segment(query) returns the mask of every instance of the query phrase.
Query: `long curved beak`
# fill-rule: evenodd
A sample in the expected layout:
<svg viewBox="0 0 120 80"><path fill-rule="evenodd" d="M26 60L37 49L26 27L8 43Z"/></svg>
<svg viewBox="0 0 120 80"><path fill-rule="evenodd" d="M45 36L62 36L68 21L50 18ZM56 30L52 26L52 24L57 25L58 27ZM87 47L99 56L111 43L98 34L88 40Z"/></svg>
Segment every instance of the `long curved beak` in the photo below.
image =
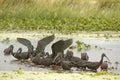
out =
<svg viewBox="0 0 120 80"><path fill-rule="evenodd" d="M105 56L108 60L110 63L110 59L106 56Z"/></svg>

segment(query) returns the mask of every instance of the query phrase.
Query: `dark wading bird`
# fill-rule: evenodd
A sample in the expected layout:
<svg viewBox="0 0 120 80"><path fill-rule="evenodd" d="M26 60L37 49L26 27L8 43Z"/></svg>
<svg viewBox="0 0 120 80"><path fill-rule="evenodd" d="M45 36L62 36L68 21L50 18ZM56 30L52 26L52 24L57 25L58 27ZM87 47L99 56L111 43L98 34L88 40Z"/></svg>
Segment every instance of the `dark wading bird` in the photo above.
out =
<svg viewBox="0 0 120 80"><path fill-rule="evenodd" d="M55 58L54 57L53 64L54 62L57 66L58 64L65 70L70 70L72 66L73 67L74 66L74 62L70 61L67 61L63 58L62 53L59 52Z"/></svg>
<svg viewBox="0 0 120 80"><path fill-rule="evenodd" d="M24 38L17 38L18 42L22 43L23 45L27 46L28 50L27 52L22 52L22 49L20 48L16 51L18 52L13 52L13 47L14 49L13 45L11 45L6 49L4 51L5 55L8 55L6 54L10 55L10 52L12 56L19 60L21 59L25 60L23 59L29 59L31 55L34 56L35 56L40 53L41 57L43 54L42 54L44 51L44 47L50 43L50 42L54 40L54 35L50 35L52 36L48 36L38 41L37 47L36 50L33 51L33 47L34 48L30 41Z"/></svg>
<svg viewBox="0 0 120 80"><path fill-rule="evenodd" d="M68 49L65 55L64 60L65 62L66 60L69 64L65 64L68 65L70 64L71 65L72 62L72 66L70 66L69 65L69 69L72 67L77 67L78 64L76 63L83 61L78 57L73 56L73 52L69 50ZM63 67L64 67L64 66L63 65Z"/></svg>
<svg viewBox="0 0 120 80"><path fill-rule="evenodd" d="M81 53L81 59L84 60L88 61L89 59L89 55L88 57L87 53Z"/></svg>
<svg viewBox="0 0 120 80"><path fill-rule="evenodd" d="M73 40L72 39L69 39L65 40L60 40L58 41L54 44L53 44L51 48L52 48L52 57L55 58L55 56L59 53L57 52L61 52L63 57L64 57L64 50L68 48L73 42Z"/></svg>
<svg viewBox="0 0 120 80"><path fill-rule="evenodd" d="M39 41L37 47L35 51L33 51L30 57L33 63L38 64L36 65L41 65L48 66L52 64L53 62L54 57L58 54L57 53L61 51L62 52L70 45L72 44L72 39L64 40L60 40L56 42L52 45L52 55L49 55L49 53L45 53L47 54L43 55L45 52L44 51L46 46L52 41L53 41L54 37L54 35L46 37ZM30 41L26 39L21 38L17 38L18 41L24 45L28 47L28 49L32 46ZM43 56L43 57L42 59L42 54Z"/></svg>
<svg viewBox="0 0 120 80"><path fill-rule="evenodd" d="M54 40L55 36L53 35L49 35L51 36L48 36L38 41L37 45L36 50L33 50L34 48L30 41L28 39L22 38L17 38L17 41L24 45L28 48L28 52L29 52L33 55L31 56L35 56L40 53L42 56L42 53L44 53L44 50L46 46ZM44 55L45 55L46 54L44 54Z"/></svg>
<svg viewBox="0 0 120 80"><path fill-rule="evenodd" d="M63 52L66 48L72 44L72 39L67 39L69 40L60 40L54 43L53 44L51 48L52 48L52 54L47 57L43 59L40 58L40 54L36 55L36 56L31 58L33 63L40 65L49 66L53 64L53 59L57 56L58 52ZM63 56L63 55L62 54L62 56Z"/></svg>
<svg viewBox="0 0 120 80"><path fill-rule="evenodd" d="M34 48L30 41L28 39L22 38L17 38L17 41L26 46L27 46L28 50L27 55L28 53L30 59L31 54L33 56L37 56L35 55L40 54L40 58L41 57L45 56L44 51L45 47L51 42L54 40L54 35L49 35L51 36L48 36L44 38L39 40L37 46L36 50L33 50ZM24 57L24 56L23 55L23 57Z"/></svg>
<svg viewBox="0 0 120 80"><path fill-rule="evenodd" d="M69 50L68 49L64 57L64 58L66 61L70 61L73 56L73 52Z"/></svg>
<svg viewBox="0 0 120 80"><path fill-rule="evenodd" d="M3 51L5 56L7 55L11 55L10 54L13 50L14 46L12 45L11 45Z"/></svg>
<svg viewBox="0 0 120 80"><path fill-rule="evenodd" d="M105 61L101 64L100 69L101 67L101 71L107 71L108 67L108 65L107 61Z"/></svg>
<svg viewBox="0 0 120 80"><path fill-rule="evenodd" d="M11 55L15 58L19 60L24 59L28 59L29 57L29 56L28 52L22 52L22 48L20 48L15 52L13 52L13 50L14 46L12 45L9 46L9 47L4 50L4 55L6 56L7 55Z"/></svg>
<svg viewBox="0 0 120 80"><path fill-rule="evenodd" d="M24 60L29 59L30 54L29 50L28 52L22 52L22 48L20 48L16 51L18 52L12 52L12 56L19 60Z"/></svg>
<svg viewBox="0 0 120 80"><path fill-rule="evenodd" d="M72 61L77 62L82 60L78 57L73 56L73 52L69 50L67 50L66 55L64 58L66 61Z"/></svg>
<svg viewBox="0 0 120 80"><path fill-rule="evenodd" d="M101 60L98 62L94 62L86 61L83 65L89 69L91 69L91 70L96 72L99 67L100 67L103 62L103 58L106 57L109 61L109 58L103 53L101 56Z"/></svg>

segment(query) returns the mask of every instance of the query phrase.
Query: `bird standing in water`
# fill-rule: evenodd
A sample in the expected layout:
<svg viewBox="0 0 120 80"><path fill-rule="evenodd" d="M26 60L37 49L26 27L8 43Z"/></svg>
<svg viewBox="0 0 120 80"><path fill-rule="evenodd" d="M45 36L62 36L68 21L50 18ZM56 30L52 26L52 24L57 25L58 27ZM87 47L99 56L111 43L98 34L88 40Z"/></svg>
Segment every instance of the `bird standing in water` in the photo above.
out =
<svg viewBox="0 0 120 80"><path fill-rule="evenodd" d="M10 55L13 50L14 46L12 45L11 45L3 51L5 56L8 55Z"/></svg>
<svg viewBox="0 0 120 80"><path fill-rule="evenodd" d="M33 45L31 43L28 39L22 38L17 38L18 43L19 42L25 46L29 49L30 49L30 50L27 50L32 53L30 54L34 57L38 54L42 54L43 53L46 46L54 40L55 36L53 35L49 35L51 36L46 36L46 37L39 40L37 44L37 46L35 50L33 50L32 49L34 49ZM29 51L31 50L32 50L33 51Z"/></svg>
<svg viewBox="0 0 120 80"><path fill-rule="evenodd" d="M101 64L100 69L101 67L101 71L107 71L108 67L108 65L107 61L105 61Z"/></svg>
<svg viewBox="0 0 120 80"><path fill-rule="evenodd" d="M25 60L29 59L29 57L31 53L29 52L22 52L22 48L20 48L16 51L18 52L12 52L12 56L19 60Z"/></svg>
<svg viewBox="0 0 120 80"><path fill-rule="evenodd" d="M66 55L64 58L66 61L72 61L77 62L82 60L78 57L73 56L73 51L67 50Z"/></svg>
<svg viewBox="0 0 120 80"><path fill-rule="evenodd" d="M61 67L65 70L70 70L72 66L73 67L74 66L74 62L70 61L67 61L63 58L62 53L58 53L54 60L53 59L53 63L57 64L55 65L60 64Z"/></svg>
<svg viewBox="0 0 120 80"><path fill-rule="evenodd" d="M84 64L84 66L96 72L99 67L100 67L103 62L103 58L106 57L109 61L109 58L103 53L101 56L101 60L98 62L94 62L86 61Z"/></svg>
<svg viewBox="0 0 120 80"><path fill-rule="evenodd" d="M6 56L7 55L11 55L15 58L19 60L23 59L24 60L29 58L29 52L22 52L22 48L20 48L15 52L13 52L13 50L14 46L12 45L9 46L9 47L4 50L4 55Z"/></svg>
<svg viewBox="0 0 120 80"><path fill-rule="evenodd" d="M43 53L45 48L50 42L54 40L54 35L49 35L51 36L48 36L38 41L37 47L36 50L33 50L34 48L30 41L28 39L22 38L17 38L17 41L26 46L27 46L28 50L27 52L22 52L22 48L20 48L16 51L18 52L13 52L13 50L14 46L12 45L11 45L7 48L4 50L4 55L10 55L10 54L14 57L19 60L24 59L29 59L31 55L34 56L35 56L40 53L40 55L41 55L45 56L41 53Z"/></svg>
<svg viewBox="0 0 120 80"><path fill-rule="evenodd" d="M47 57L41 58L40 57L41 54L39 54L34 57L31 56L31 58L32 62L38 65L40 65L49 66L53 64L53 61L55 57L56 57L59 52L63 53L64 50L72 44L72 43L71 39L66 39L68 40L60 40L54 43L53 44L51 48L52 48L52 53L50 56L49 53L46 53L45 57L47 54ZM62 54L62 56L63 56L63 55Z"/></svg>

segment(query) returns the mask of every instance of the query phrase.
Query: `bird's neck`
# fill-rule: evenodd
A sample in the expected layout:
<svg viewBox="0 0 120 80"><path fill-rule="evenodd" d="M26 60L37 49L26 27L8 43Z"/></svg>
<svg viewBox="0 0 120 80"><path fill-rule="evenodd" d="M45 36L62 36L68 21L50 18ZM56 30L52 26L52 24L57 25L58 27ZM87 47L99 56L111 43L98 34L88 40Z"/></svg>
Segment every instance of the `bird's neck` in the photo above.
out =
<svg viewBox="0 0 120 80"><path fill-rule="evenodd" d="M11 52L12 55L14 55L13 49Z"/></svg>
<svg viewBox="0 0 120 80"><path fill-rule="evenodd" d="M64 59L62 55L61 56L61 61L60 65L62 66Z"/></svg>
<svg viewBox="0 0 120 80"><path fill-rule="evenodd" d="M28 47L28 52L33 52L33 49L29 48Z"/></svg>
<svg viewBox="0 0 120 80"><path fill-rule="evenodd" d="M22 51L23 50L19 50L16 52L20 54Z"/></svg>
<svg viewBox="0 0 120 80"><path fill-rule="evenodd" d="M101 59L98 65L100 66L103 62L103 56L101 56Z"/></svg>
<svg viewBox="0 0 120 80"><path fill-rule="evenodd" d="M33 53L33 49L32 48L28 48L28 55L31 55Z"/></svg>

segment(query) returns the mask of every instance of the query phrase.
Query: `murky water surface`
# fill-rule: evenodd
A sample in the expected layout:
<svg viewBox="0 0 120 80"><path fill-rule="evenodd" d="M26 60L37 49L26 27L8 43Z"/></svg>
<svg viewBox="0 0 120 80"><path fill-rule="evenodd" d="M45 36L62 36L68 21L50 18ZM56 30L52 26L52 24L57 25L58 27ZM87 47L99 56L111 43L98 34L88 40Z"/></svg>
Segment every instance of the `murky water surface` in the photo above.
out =
<svg viewBox="0 0 120 80"><path fill-rule="evenodd" d="M75 37L77 38L73 38L73 45L75 45L75 41L79 40L87 44L91 44L89 45L94 46L96 45L102 48L102 49L97 48L97 49L93 47L90 50L82 51L83 52L87 52L89 56L89 61L99 61L101 57L101 54L104 53L107 55L112 63L113 64L109 64L109 68L112 67L114 67L114 69L108 71L111 72L119 72L120 74L120 67L119 63L117 66L115 63L115 62L119 62L120 64L120 40L118 39L119 40L115 40L111 39L113 40L107 39L108 40L97 38L83 38ZM14 57L10 56L4 56L3 50L9 46L11 44L13 44L15 48L14 49L15 52L20 46L23 50L23 51L27 51L27 48L21 44L19 43L15 40L10 40L10 42L8 43L4 43L0 42L0 69L1 71L5 71L9 70L7 71L22 69L22 70L31 71L51 71L51 69L49 68L42 68L38 66L34 66L36 65L32 66L33 65L29 62L21 62L15 59ZM58 40L62 38L56 38L52 43L47 46L45 51L49 52L50 54L51 52L51 45ZM79 52L75 49L73 49L74 55L75 56L80 57L80 54L81 52ZM32 44L36 47L37 43L38 40L35 40L34 38L32 39L31 40ZM104 60L108 60L106 59L104 58ZM66 50L65 51L66 53ZM118 69L115 69L116 68Z"/></svg>

